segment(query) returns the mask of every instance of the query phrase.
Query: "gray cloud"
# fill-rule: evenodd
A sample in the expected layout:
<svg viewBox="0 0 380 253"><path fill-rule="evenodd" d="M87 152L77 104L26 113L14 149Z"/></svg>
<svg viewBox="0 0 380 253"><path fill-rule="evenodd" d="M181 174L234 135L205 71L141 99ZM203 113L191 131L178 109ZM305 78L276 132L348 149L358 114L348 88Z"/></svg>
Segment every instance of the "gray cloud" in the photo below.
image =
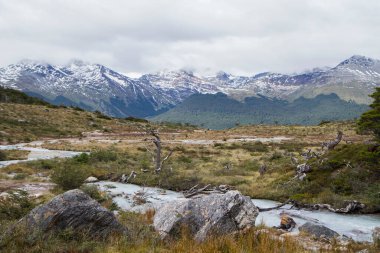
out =
<svg viewBox="0 0 380 253"><path fill-rule="evenodd" d="M380 1L376 0L359 1L355 0L215 0L106 0L0 0L0 65L3 66L27 58L47 61L57 64L63 64L74 58L100 63L122 72L152 72L164 69L192 69L204 74L208 74L223 70L237 74L253 74L263 71L292 72L328 65L332 66L354 54L360 54L380 59Z"/></svg>

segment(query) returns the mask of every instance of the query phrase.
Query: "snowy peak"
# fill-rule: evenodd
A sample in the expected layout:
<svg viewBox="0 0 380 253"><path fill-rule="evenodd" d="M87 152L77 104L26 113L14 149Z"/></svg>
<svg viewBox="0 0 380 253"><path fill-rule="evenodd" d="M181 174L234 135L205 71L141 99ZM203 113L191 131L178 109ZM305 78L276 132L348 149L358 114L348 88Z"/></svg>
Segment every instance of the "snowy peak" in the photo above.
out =
<svg viewBox="0 0 380 253"><path fill-rule="evenodd" d="M229 81L231 76L232 75L223 71L219 71L218 73L217 71L216 77L218 80L223 81Z"/></svg>
<svg viewBox="0 0 380 253"><path fill-rule="evenodd" d="M339 66L357 66L370 68L376 65L380 64L380 61L367 57L359 55L355 55L337 65Z"/></svg>
<svg viewBox="0 0 380 253"><path fill-rule="evenodd" d="M338 77L344 82L349 82L354 80L361 82L367 82L373 85L378 85L380 76L380 61L378 60L363 56L355 55L344 61L339 64L334 68L327 72L328 75L334 77Z"/></svg>

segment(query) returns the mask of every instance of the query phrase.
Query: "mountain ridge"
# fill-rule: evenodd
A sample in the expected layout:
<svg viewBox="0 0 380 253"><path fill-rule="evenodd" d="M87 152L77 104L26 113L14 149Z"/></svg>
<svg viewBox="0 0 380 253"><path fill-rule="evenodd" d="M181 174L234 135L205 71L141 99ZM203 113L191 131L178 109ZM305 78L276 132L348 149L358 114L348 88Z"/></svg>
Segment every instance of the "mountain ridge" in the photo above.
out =
<svg viewBox="0 0 380 253"><path fill-rule="evenodd" d="M192 94L214 94L221 92L236 100L244 102L246 97L253 97L262 96L290 101L293 101L300 97L313 98L320 94L336 93L342 100L353 101L360 104L369 104L371 100L368 96L376 86L380 86L380 61L363 56L354 55L332 68L322 68L298 74L284 74L267 72L249 76L237 76L221 71L215 75L206 77L198 76L191 72L183 70L175 71L162 71L150 74L145 74L139 78L132 78L99 64L92 64L76 60L64 66L57 66L44 62L25 60L0 69L0 82L3 86L23 91L30 95L37 96L55 104L61 103L81 107L87 110L98 110L109 115L119 117L133 116L140 117L152 117L167 111L188 99Z"/></svg>

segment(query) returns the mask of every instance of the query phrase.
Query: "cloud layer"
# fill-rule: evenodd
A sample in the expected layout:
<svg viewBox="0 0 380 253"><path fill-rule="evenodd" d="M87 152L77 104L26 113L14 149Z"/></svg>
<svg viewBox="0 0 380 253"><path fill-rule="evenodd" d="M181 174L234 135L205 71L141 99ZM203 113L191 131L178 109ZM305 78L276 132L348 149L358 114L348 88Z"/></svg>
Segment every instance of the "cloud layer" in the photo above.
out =
<svg viewBox="0 0 380 253"><path fill-rule="evenodd" d="M0 67L26 58L46 61L58 64L64 64L73 58L103 64L122 72L153 72L164 69L190 69L203 74L209 74L222 70L236 74L251 75L262 71L291 72L301 71L318 66L334 65L354 54L359 54L380 59L380 1L376 0L359 1L355 0L215 0L80 0L0 0Z"/></svg>

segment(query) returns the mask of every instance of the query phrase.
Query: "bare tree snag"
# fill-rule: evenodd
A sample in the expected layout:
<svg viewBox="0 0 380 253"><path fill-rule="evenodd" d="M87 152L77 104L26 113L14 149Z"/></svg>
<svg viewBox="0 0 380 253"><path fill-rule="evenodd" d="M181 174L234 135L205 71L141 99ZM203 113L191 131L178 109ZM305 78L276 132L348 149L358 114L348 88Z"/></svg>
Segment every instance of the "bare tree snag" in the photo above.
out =
<svg viewBox="0 0 380 253"><path fill-rule="evenodd" d="M267 166L264 164L260 166L259 170L260 176L262 176L266 173L267 169Z"/></svg>
<svg viewBox="0 0 380 253"><path fill-rule="evenodd" d="M170 150L168 154L163 158L162 157L162 144L160 136L158 130L150 130L148 133L153 137L152 140L153 144L154 144L156 149L154 153L147 148L146 148L148 152L150 152L153 156L152 158L155 165L155 173L160 173L162 169L165 162L169 159L173 152L173 150Z"/></svg>
<svg viewBox="0 0 380 253"><path fill-rule="evenodd" d="M340 142L341 141L343 136L343 132L342 131L338 131L336 139L331 141L325 142L322 143L322 151L326 146L327 150L333 150Z"/></svg>

